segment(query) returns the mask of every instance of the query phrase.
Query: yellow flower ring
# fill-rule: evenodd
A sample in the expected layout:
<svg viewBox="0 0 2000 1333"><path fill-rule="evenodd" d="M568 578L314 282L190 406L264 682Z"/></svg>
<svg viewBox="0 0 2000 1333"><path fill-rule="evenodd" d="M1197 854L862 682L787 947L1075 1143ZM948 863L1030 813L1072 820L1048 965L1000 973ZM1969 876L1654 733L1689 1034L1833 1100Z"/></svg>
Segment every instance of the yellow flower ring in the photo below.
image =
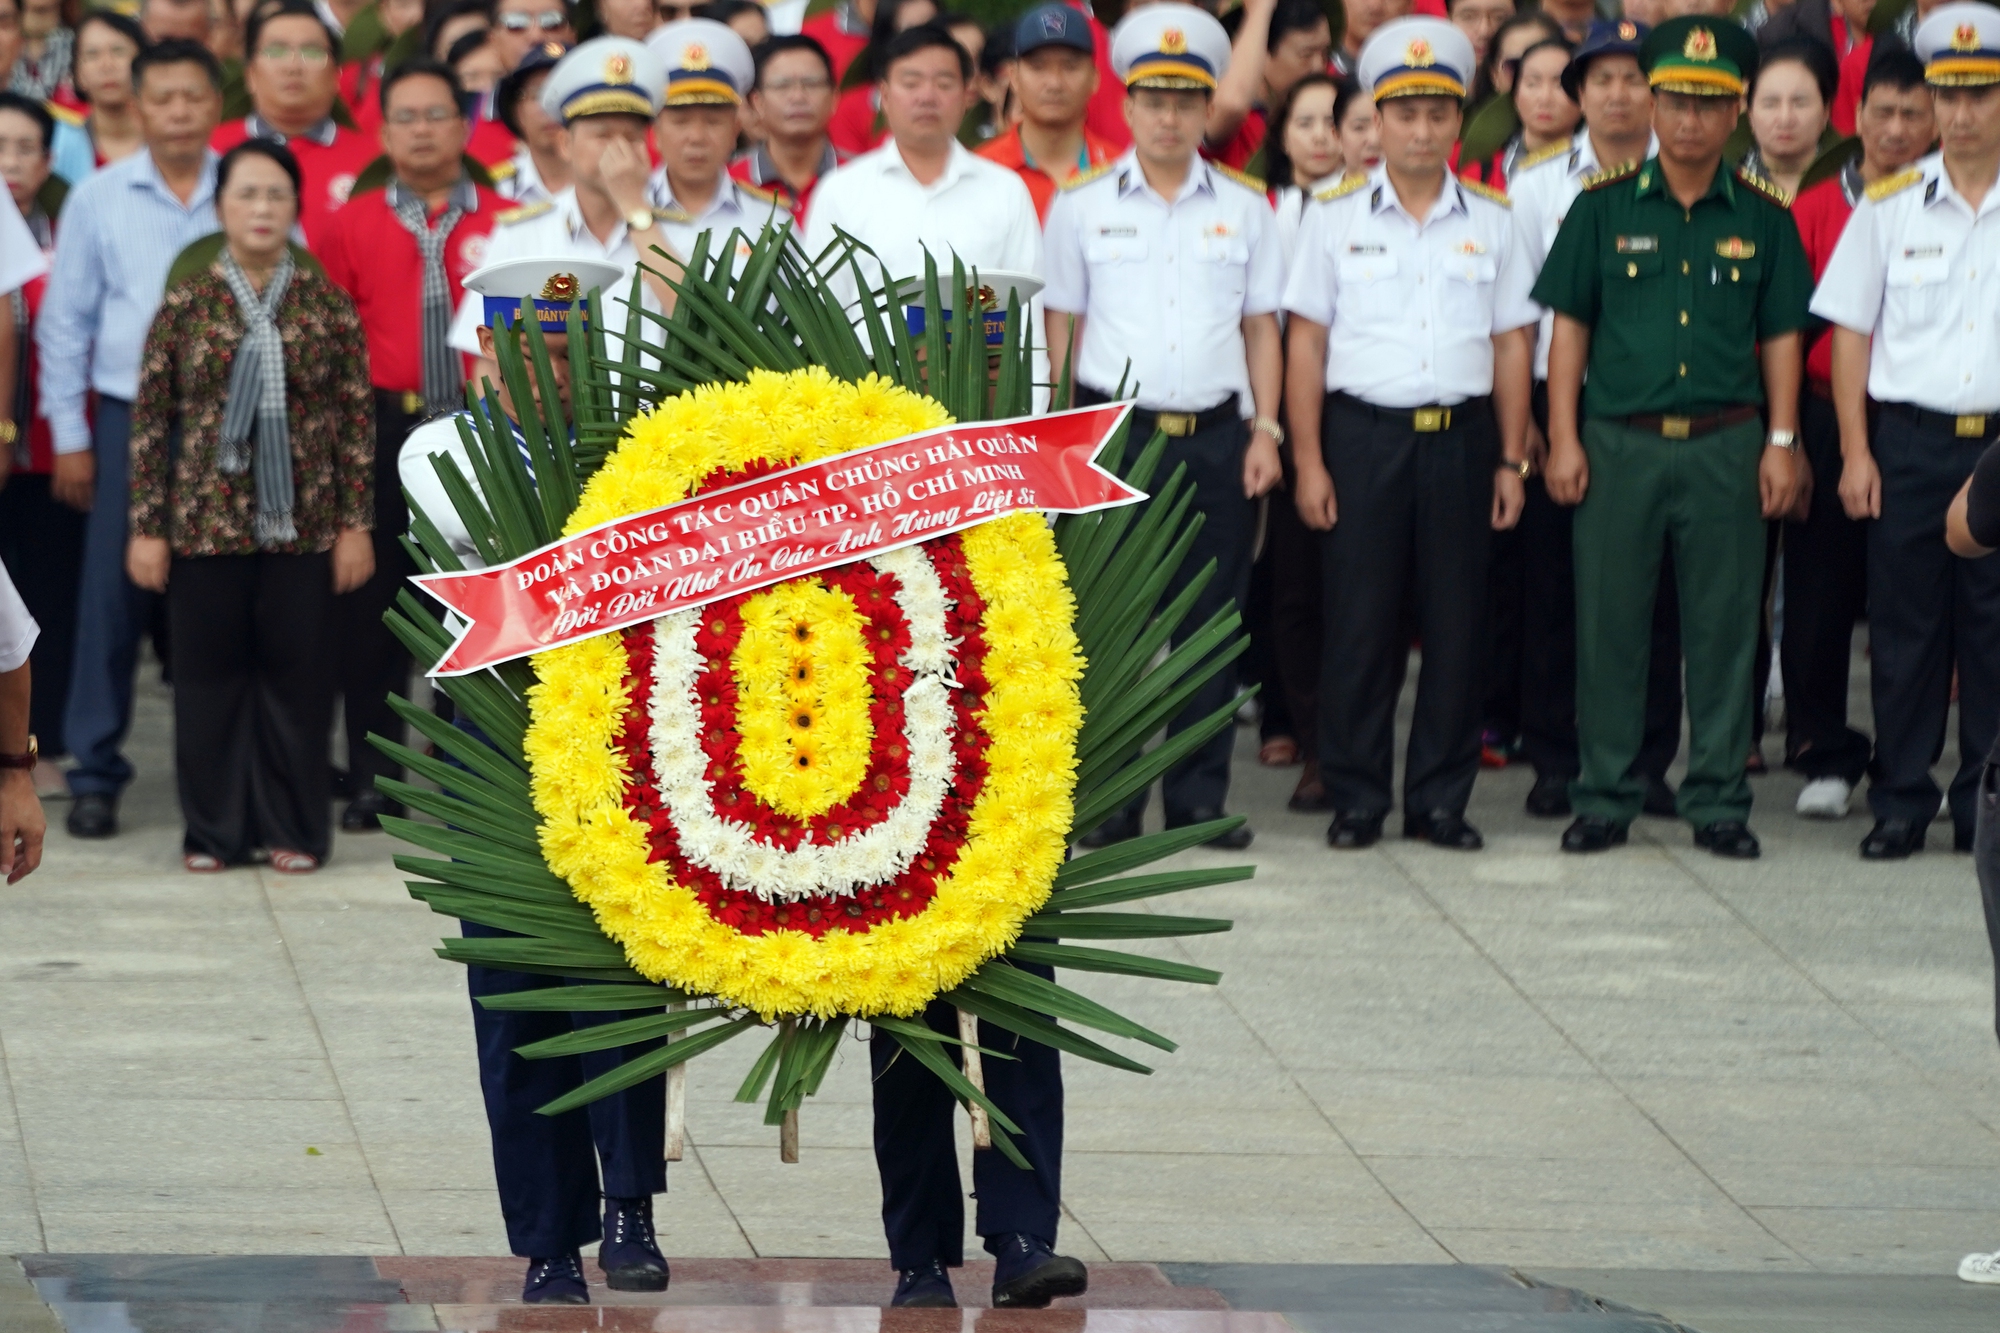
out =
<svg viewBox="0 0 2000 1333"><path fill-rule="evenodd" d="M1073 631L1074 601L1045 521L1026 513L537 655L527 746L544 855L642 975L764 1015L911 1015L1013 943L1025 919L1046 902L1071 822L1082 659ZM941 405L876 378L849 385L816 368L695 389L640 417L586 488L569 533L755 476L949 423Z"/></svg>

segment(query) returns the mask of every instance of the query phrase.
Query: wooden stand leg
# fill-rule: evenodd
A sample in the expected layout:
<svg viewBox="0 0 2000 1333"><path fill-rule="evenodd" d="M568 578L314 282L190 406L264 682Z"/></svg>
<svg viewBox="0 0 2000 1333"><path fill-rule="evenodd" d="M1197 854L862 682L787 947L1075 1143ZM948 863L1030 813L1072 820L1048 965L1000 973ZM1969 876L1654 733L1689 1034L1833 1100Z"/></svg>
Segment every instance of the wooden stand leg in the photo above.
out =
<svg viewBox="0 0 2000 1333"><path fill-rule="evenodd" d="M985 1090L982 1059L976 1047L978 1028L976 1016L964 1010L958 1010L960 1040L965 1044L961 1047L962 1069L968 1081L983 1094ZM988 1149L992 1147L990 1124L987 1110L977 1102L968 1102L974 1149Z"/></svg>
<svg viewBox="0 0 2000 1333"><path fill-rule="evenodd" d="M677 1162L683 1160L685 1140L686 1066L685 1062L670 1067L667 1077L666 1100L666 1161ZM674 1011L685 1010L685 1004L676 1003L669 1008Z"/></svg>
<svg viewBox="0 0 2000 1333"><path fill-rule="evenodd" d="M781 1126L780 1146L781 1150L781 1163L796 1164L799 1160L799 1113L795 1108L785 1112Z"/></svg>

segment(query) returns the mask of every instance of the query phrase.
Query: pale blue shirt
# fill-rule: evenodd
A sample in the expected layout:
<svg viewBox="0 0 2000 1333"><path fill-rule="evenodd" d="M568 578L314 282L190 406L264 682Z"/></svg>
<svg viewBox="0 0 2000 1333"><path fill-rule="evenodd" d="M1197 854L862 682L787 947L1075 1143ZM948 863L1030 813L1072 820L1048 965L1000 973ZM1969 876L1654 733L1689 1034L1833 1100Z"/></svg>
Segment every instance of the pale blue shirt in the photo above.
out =
<svg viewBox="0 0 2000 1333"><path fill-rule="evenodd" d="M219 229L214 208L215 153L208 154L202 182L185 205L167 187L146 150L93 173L71 191L63 211L50 280L35 326L40 368L39 411L51 424L55 452L72 454L91 448L92 438L85 407L89 390L128 401L136 396L144 345L173 260L188 244Z"/></svg>
<svg viewBox="0 0 2000 1333"><path fill-rule="evenodd" d="M95 148L88 131L82 127L58 120L51 148L51 165L53 173L74 187L96 171L96 157Z"/></svg>

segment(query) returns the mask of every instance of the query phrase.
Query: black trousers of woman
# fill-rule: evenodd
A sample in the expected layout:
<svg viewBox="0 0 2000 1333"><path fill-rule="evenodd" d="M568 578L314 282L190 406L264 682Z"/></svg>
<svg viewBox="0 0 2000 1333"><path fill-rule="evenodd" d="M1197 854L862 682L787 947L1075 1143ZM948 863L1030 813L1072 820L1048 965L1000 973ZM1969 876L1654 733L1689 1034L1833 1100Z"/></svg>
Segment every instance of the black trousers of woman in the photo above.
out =
<svg viewBox="0 0 2000 1333"><path fill-rule="evenodd" d="M31 656L30 731L36 736L41 754L51 759L68 753L63 724L75 644L86 516L52 497L48 475L17 473L0 482L0 558L28 610L41 629Z"/></svg>
<svg viewBox="0 0 2000 1333"><path fill-rule="evenodd" d="M229 865L247 862L255 848L304 852L324 862L330 847L329 735L336 654L331 639L334 606L330 554L254 554L173 559L167 595L175 655L175 738L177 783L185 824L184 851L213 854Z"/></svg>

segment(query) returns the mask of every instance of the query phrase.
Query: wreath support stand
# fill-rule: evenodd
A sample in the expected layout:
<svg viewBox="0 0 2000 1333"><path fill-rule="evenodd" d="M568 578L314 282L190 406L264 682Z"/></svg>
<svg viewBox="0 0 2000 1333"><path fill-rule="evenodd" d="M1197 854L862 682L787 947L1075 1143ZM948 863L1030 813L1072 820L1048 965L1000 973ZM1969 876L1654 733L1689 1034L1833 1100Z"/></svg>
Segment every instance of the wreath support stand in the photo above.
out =
<svg viewBox="0 0 2000 1333"><path fill-rule="evenodd" d="M963 1065L962 1071L966 1079L983 1100L986 1091L983 1075L983 1063L977 1043L978 1035L977 1016L960 1008L957 1012ZM967 1104L970 1120L974 1149L991 1149L992 1143L989 1116L981 1100L970 1100Z"/></svg>
<svg viewBox="0 0 2000 1333"><path fill-rule="evenodd" d="M666 1160L672 1162L683 1161L684 1155L687 1063L681 1062L671 1066L667 1073L666 1098ZM686 1003L675 1003L668 1006L669 1012L685 1011ZM674 1039L669 1034L668 1043Z"/></svg>

